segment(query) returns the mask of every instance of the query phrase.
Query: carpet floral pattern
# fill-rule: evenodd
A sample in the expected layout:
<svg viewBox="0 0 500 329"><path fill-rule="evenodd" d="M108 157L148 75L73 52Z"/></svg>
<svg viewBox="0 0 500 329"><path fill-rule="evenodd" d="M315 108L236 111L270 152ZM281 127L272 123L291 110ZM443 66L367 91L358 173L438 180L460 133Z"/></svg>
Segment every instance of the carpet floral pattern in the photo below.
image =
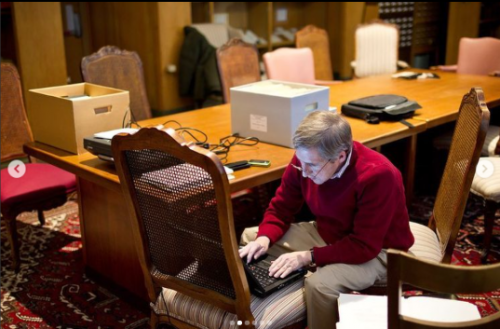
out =
<svg viewBox="0 0 500 329"><path fill-rule="evenodd" d="M10 246L6 238L5 226L1 226L1 328L50 328L73 329L88 328L113 329L117 328L136 329L149 328L148 323L149 315L131 306L88 278L84 271L77 203L70 201L65 205L46 213L46 223L42 228L37 219L36 213L25 213L18 217L18 230L21 243L21 257L22 263L20 273L16 275L11 269ZM483 225L480 201L471 197L468 203L453 259L453 263L465 265L479 264L481 245L483 233ZM460 295L459 298L473 303L478 306L483 316L499 311L500 291L486 294L470 295ZM434 199L429 197L419 197L410 211L413 221L426 222L430 215ZM500 218L497 218L492 251L488 260L492 263L500 261Z"/></svg>
<svg viewBox="0 0 500 329"><path fill-rule="evenodd" d="M1 238L1 294L1 318L2 328L65 328L69 329L92 328L110 329L119 328L149 328L148 323L149 315L138 311L86 277L84 271L77 203L70 201L64 206L46 213L46 224L41 228L36 213L25 213L18 217L18 230L21 243L21 271L16 275L11 269L10 246L7 241L5 229L2 225Z"/></svg>

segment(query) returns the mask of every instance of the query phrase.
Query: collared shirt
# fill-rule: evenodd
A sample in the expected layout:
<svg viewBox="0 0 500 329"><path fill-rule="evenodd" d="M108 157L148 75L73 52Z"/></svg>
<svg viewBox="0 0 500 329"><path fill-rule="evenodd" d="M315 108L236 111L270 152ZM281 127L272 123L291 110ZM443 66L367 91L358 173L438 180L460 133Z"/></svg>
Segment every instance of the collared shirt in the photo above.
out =
<svg viewBox="0 0 500 329"><path fill-rule="evenodd" d="M331 179L340 178L347 168L350 162L351 157L352 153L352 147L350 151L344 164L340 170L336 173L335 173Z"/></svg>

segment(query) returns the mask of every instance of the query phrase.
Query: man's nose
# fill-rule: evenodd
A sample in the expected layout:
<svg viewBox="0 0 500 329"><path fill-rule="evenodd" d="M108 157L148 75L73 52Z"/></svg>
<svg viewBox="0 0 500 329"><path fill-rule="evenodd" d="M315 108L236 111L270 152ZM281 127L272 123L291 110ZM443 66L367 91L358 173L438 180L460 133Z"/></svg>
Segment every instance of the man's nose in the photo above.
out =
<svg viewBox="0 0 500 329"><path fill-rule="evenodd" d="M312 172L312 171L309 166L305 165L302 165L302 170L304 177L305 177L309 176Z"/></svg>

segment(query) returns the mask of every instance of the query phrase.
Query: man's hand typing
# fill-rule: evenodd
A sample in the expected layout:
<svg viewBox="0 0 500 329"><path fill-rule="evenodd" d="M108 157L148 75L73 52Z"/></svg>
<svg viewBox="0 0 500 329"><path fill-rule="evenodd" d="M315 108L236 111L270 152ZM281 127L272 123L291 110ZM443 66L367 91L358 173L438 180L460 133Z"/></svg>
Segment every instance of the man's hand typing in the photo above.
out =
<svg viewBox="0 0 500 329"><path fill-rule="evenodd" d="M268 252L270 242L269 238L262 236L256 239L256 240L249 243L244 247L239 250L239 254L240 258L247 257L247 263L250 263L254 259L256 259Z"/></svg>
<svg viewBox="0 0 500 329"><path fill-rule="evenodd" d="M278 278L284 278L288 275L294 271L306 266L311 263L311 255L310 251L301 251L299 252L295 252L283 254L272 263L269 270L270 270L269 275Z"/></svg>

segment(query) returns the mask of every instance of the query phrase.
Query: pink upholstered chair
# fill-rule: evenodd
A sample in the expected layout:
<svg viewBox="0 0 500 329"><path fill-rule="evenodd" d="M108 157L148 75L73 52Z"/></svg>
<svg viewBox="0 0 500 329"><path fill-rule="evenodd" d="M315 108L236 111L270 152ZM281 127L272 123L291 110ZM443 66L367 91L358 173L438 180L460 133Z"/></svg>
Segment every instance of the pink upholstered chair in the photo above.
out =
<svg viewBox="0 0 500 329"><path fill-rule="evenodd" d="M314 60L312 50L309 48L280 48L278 49L263 55L264 62L267 76L270 79L309 84L328 85L340 83L342 81L330 81L316 80L315 75Z"/></svg>
<svg viewBox="0 0 500 329"><path fill-rule="evenodd" d="M436 68L446 71L455 71L460 74L491 75L500 75L500 39L488 37L482 38L461 38L459 46L458 62L457 65L439 66ZM492 125L488 130L484 146L483 145L482 156L498 156L495 151L497 144L499 144L499 137L500 127ZM433 142L435 148L439 150L442 149L448 150L451 140L451 132L447 132L449 133L438 136Z"/></svg>
<svg viewBox="0 0 500 329"><path fill-rule="evenodd" d="M40 223L44 225L45 221L43 211L62 205L67 201L67 194L76 190L76 183L75 176L51 165L39 163L27 163L25 175L16 179L10 175L7 169L1 169L1 190L0 195L2 219L6 221L8 237L12 250L13 266L16 272L20 267L19 244L17 238L16 219L19 214L25 211L37 210ZM27 156L23 153L23 143L34 141L24 107L20 78L16 68L12 64L1 63L1 129L2 133L1 144L1 162Z"/></svg>
<svg viewBox="0 0 500 329"><path fill-rule="evenodd" d="M496 75L500 74L500 39L488 37L478 38L464 38L466 37L460 39L458 58L457 65L439 66L437 68L446 71L455 71L460 74L491 75Z"/></svg>

